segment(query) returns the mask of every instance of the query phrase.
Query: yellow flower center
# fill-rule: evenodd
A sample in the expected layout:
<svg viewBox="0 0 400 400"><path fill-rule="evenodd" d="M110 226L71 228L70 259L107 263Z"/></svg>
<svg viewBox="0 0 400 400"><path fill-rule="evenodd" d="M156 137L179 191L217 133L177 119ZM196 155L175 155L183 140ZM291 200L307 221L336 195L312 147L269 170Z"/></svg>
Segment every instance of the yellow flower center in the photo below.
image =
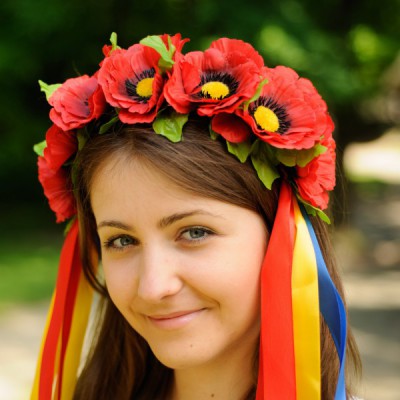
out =
<svg viewBox="0 0 400 400"><path fill-rule="evenodd" d="M152 87L154 78L144 78L137 83L136 90L137 95L144 98L150 98L152 95Z"/></svg>
<svg viewBox="0 0 400 400"><path fill-rule="evenodd" d="M254 113L254 116L255 120L259 127L260 127L264 130L271 132L276 132L279 128L279 120L276 114L270 109L264 106L259 106Z"/></svg>
<svg viewBox="0 0 400 400"><path fill-rule="evenodd" d="M228 86L222 82L216 81L211 81L204 84L201 89L202 94L206 97L209 97L213 99L218 100L222 99L226 97L230 94Z"/></svg>

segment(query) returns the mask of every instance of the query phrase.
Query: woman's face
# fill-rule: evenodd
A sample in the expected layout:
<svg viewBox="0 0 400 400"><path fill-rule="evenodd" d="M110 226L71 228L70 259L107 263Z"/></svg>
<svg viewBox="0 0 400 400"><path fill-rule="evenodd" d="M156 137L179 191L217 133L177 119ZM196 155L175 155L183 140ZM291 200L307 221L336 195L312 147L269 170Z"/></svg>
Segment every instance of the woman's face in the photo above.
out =
<svg viewBox="0 0 400 400"><path fill-rule="evenodd" d="M138 160L130 162L113 159L103 166L94 178L91 190L91 201L102 246L102 261L107 287L113 302L132 327L147 341L155 355L166 366L176 369L230 362L252 358L258 342L259 330L259 274L267 243L267 235L262 218L256 213L234 205L188 193L184 191L154 168Z"/></svg>

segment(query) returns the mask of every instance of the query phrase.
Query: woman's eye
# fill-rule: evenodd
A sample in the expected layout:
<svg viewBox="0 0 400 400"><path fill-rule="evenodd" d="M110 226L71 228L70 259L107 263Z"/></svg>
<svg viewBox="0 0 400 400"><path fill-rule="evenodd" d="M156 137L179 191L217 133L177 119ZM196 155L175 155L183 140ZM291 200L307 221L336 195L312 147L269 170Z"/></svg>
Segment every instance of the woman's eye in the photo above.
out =
<svg viewBox="0 0 400 400"><path fill-rule="evenodd" d="M213 233L213 232L208 229L200 227L192 227L182 232L181 237L185 240L194 242L203 240Z"/></svg>
<svg viewBox="0 0 400 400"><path fill-rule="evenodd" d="M135 241L132 237L128 236L120 236L109 239L104 244L104 246L108 249L110 249L121 250L136 243Z"/></svg>

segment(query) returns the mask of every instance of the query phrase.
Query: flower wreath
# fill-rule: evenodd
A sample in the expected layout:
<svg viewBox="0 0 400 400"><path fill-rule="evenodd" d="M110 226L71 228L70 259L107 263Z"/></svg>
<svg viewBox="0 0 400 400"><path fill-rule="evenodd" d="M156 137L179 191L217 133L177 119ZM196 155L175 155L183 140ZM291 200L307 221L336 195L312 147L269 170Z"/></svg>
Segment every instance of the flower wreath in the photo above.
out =
<svg viewBox="0 0 400 400"><path fill-rule="evenodd" d="M182 140L182 130L191 112L210 119L210 135L214 139L219 135L226 140L227 150L244 163L249 157L261 181L269 190L277 177L284 176L290 182L297 196L309 213L328 221L322 210L326 209L329 201L328 192L335 187L335 143L332 137L334 126L324 101L309 80L300 77L292 69L282 66L271 68L265 66L262 57L251 45L240 40L222 38L212 42L208 50L182 53L182 47L188 40L176 35L149 36L127 49L119 48L114 32L111 37L111 44L103 47L104 58L99 69L92 76L84 75L69 79L62 84L48 85L39 81L51 107L50 118L54 125L46 132L46 140L34 147L39 157L39 178L51 208L57 216L57 222L61 222L75 215L76 211L70 176L66 169L91 133L105 134L117 121L127 124L151 123L155 132L174 142Z"/></svg>
<svg viewBox="0 0 400 400"><path fill-rule="evenodd" d="M77 153L91 136L106 134L116 124L152 124L154 132L176 142L182 140L182 130L191 113L208 118L211 138L226 140L227 150L242 162L250 160L263 184L270 189L277 178L282 177L277 213L260 274L261 314L259 373L256 400L302 399L321 400L321 382L320 315L324 318L335 345L339 361L339 369L335 400L346 400L346 388L344 374L347 333L346 311L342 300L331 279L308 214L316 215L329 222L323 211L328 205L328 192L335 186L335 143L332 136L334 125L323 100L309 80L299 77L292 69L282 66L271 68L265 66L262 58L251 45L239 40L224 38L214 41L207 50L181 53L186 40L177 35L149 36L127 49L119 48L114 32L111 36L111 44L103 47L104 58L93 76L84 75L70 79L60 85L49 85L39 81L51 106L50 117L53 124L46 134L46 140L33 147L38 155L39 179L59 223L75 216L76 211L71 170ZM74 218L68 229L61 255L58 277L44 337L31 400L71 399L74 391L81 349L91 305L92 289L84 277L80 258L78 222Z"/></svg>

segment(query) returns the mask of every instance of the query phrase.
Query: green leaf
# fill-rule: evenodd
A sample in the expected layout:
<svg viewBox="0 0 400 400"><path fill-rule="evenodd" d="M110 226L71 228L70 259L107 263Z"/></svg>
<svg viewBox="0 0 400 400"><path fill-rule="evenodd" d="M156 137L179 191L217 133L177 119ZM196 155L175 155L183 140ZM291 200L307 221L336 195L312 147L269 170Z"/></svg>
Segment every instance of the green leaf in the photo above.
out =
<svg viewBox="0 0 400 400"><path fill-rule="evenodd" d="M72 227L73 224L76 218L75 216L73 217L68 221L66 225L63 234L64 232L64 236L66 236Z"/></svg>
<svg viewBox="0 0 400 400"><path fill-rule="evenodd" d="M271 189L273 182L280 176L274 165L272 156L273 154L271 147L267 143L257 140L251 145L251 157L252 163L257 173L260 180L262 181L266 188Z"/></svg>
<svg viewBox="0 0 400 400"><path fill-rule="evenodd" d="M158 65L161 71L162 72L171 70L172 66L173 66L174 62L165 61L163 58L160 58Z"/></svg>
<svg viewBox="0 0 400 400"><path fill-rule="evenodd" d="M246 162L247 159L251 151L251 147L252 147L250 142L232 143L228 141L226 141L228 150L231 154L235 155L240 161L242 163Z"/></svg>
<svg viewBox="0 0 400 400"><path fill-rule="evenodd" d="M273 182L280 176L278 172L273 165L269 163L269 161L265 159L261 159L254 155L251 156L252 163L257 173L259 178L267 189L271 189Z"/></svg>
<svg viewBox="0 0 400 400"><path fill-rule="evenodd" d="M276 148L261 140L258 139L253 142L251 150L252 155L253 154L257 154L259 158L264 159L262 158L267 159L269 163L275 166L279 165L280 161L277 159L276 154Z"/></svg>
<svg viewBox="0 0 400 400"><path fill-rule="evenodd" d="M315 152L314 156L316 157L326 152L328 148L327 147L320 144L318 144L314 146L315 150Z"/></svg>
<svg viewBox="0 0 400 400"><path fill-rule="evenodd" d="M214 131L211 127L211 123L209 126L209 128L210 136L212 140L217 140L217 139L219 135L218 133Z"/></svg>
<svg viewBox="0 0 400 400"><path fill-rule="evenodd" d="M152 35L152 36L148 36L140 41L140 44L150 47L157 51L161 57L159 61L159 66L161 70L170 70L174 64L173 58L172 58L175 51L175 47L172 43L170 38L170 36L168 40L169 44L169 50L159 35Z"/></svg>
<svg viewBox="0 0 400 400"><path fill-rule="evenodd" d="M119 119L118 115L114 117L109 121L101 126L99 130L99 134L103 134L105 133L114 125L119 121Z"/></svg>
<svg viewBox="0 0 400 400"><path fill-rule="evenodd" d="M156 133L166 137L172 142L176 143L182 140L182 131L184 126L188 119L189 114L179 114L174 111L170 112L159 114L153 123L153 128Z"/></svg>
<svg viewBox="0 0 400 400"><path fill-rule="evenodd" d="M112 51L118 49L122 48L121 47L117 45L117 34L114 32L113 31L110 37L110 42L112 46Z"/></svg>
<svg viewBox="0 0 400 400"><path fill-rule="evenodd" d="M40 80L39 79L40 90L45 93L47 101L49 101L49 99L54 92L60 87L63 85L61 84L53 84L49 85L44 82Z"/></svg>
<svg viewBox="0 0 400 400"><path fill-rule="evenodd" d="M331 222L329 217L320 209L316 207L315 207L308 203L303 199L301 197L298 193L297 197L300 203L302 203L305 209L308 214L313 216L317 216L323 221L328 224L332 223Z"/></svg>
<svg viewBox="0 0 400 400"><path fill-rule="evenodd" d="M82 149L86 143L89 137L88 133L87 133L86 129L82 128L84 129L79 129L77 132L78 145L78 149L79 151L82 150Z"/></svg>
<svg viewBox="0 0 400 400"><path fill-rule="evenodd" d="M293 167L296 165L297 157L298 150L278 149L277 148L276 153L277 159L283 164L289 167Z"/></svg>
<svg viewBox="0 0 400 400"><path fill-rule="evenodd" d="M44 154L44 150L47 146L46 140L43 141L34 145L33 148L34 152L39 156L43 156Z"/></svg>
<svg viewBox="0 0 400 400"><path fill-rule="evenodd" d="M327 149L326 147L318 144L313 147L309 149L295 150L297 149L276 149L276 156L279 161L283 164L289 167L293 167L297 165L297 166L304 167L311 161L316 157L325 152Z"/></svg>
<svg viewBox="0 0 400 400"><path fill-rule="evenodd" d="M260 97L263 87L268 83L268 79L266 78L260 82L258 86L254 95L250 99L245 102L244 103L244 110L247 111L250 103L251 103L255 101Z"/></svg>

